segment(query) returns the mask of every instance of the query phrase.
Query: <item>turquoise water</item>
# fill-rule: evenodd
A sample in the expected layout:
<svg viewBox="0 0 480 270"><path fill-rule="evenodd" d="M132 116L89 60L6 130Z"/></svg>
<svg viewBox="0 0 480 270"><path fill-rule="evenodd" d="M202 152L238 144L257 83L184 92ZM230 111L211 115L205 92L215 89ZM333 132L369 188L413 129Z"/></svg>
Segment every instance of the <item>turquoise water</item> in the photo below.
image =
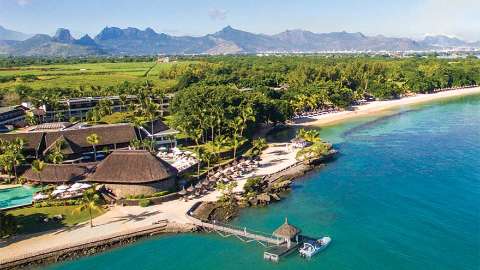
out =
<svg viewBox="0 0 480 270"><path fill-rule="evenodd" d="M335 142L335 146L342 152L339 158L322 170L311 173L295 184L291 195L281 202L266 208L245 210L235 223L264 231L273 231L288 216L290 222L301 228L305 234L313 236L330 235L333 239L331 246L308 262L294 254L277 264L262 261L262 246L251 243L246 244L234 239L226 239L213 235L190 234L158 237L139 242L133 245L94 256L49 267L49 269L260 269L447 269L466 269L478 270L480 266L480 97L471 97L415 107L400 108L400 113L377 119L361 119L323 129L322 136Z"/></svg>
<svg viewBox="0 0 480 270"><path fill-rule="evenodd" d="M19 187L9 188L0 190L0 209L13 207L28 204L32 202L33 193L37 190L33 187L21 186Z"/></svg>

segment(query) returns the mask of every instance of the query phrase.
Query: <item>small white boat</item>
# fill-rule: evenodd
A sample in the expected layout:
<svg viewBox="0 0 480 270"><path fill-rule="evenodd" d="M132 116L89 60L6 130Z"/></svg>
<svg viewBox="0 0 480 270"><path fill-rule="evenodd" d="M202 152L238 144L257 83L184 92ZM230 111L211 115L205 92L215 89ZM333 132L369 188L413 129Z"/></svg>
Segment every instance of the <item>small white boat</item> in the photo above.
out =
<svg viewBox="0 0 480 270"><path fill-rule="evenodd" d="M327 247L330 243L331 242L331 238L327 236L326 236L314 241L308 241L304 242L302 247L299 250L300 256L307 258L310 258Z"/></svg>

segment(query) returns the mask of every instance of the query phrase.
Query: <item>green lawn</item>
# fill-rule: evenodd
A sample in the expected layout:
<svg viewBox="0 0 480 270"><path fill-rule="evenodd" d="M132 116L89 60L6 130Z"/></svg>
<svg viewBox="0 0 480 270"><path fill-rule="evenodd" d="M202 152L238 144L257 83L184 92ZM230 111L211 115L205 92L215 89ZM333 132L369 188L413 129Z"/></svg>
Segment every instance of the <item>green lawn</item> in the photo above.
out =
<svg viewBox="0 0 480 270"><path fill-rule="evenodd" d="M18 234L24 234L41 232L54 229L58 229L64 227L70 227L79 223L84 222L89 220L89 216L88 211L77 212L73 210L79 206L57 206L53 207L48 207L38 208L32 207L24 208L8 211L8 213L14 216L19 226ZM49 220L46 224L43 220L48 217L50 218L61 213L65 219L59 222ZM106 212L108 210L103 210L101 211L92 213L94 217L98 216Z"/></svg>
<svg viewBox="0 0 480 270"><path fill-rule="evenodd" d="M140 82L147 79L152 81L155 85L161 88L166 88L173 87L177 81L174 80L160 79L158 75L162 72L167 71L174 65L185 65L191 62L171 63L141 62L111 63L62 64L48 65L5 68L0 68L0 77L5 76L36 75L38 80L24 82L18 78L14 81L0 83L0 89L6 89L14 87L21 84L37 89L44 87L64 87L77 88L82 85L87 87L92 85L105 87L117 85L125 81L136 82Z"/></svg>

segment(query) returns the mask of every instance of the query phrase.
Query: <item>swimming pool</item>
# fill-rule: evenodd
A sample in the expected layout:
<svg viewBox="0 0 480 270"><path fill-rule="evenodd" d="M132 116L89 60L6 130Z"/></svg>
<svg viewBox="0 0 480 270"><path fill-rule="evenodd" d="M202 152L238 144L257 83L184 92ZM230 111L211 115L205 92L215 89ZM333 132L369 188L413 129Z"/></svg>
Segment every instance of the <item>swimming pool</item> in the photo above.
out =
<svg viewBox="0 0 480 270"><path fill-rule="evenodd" d="M27 204L31 204L33 195L37 190L36 188L27 186L21 186L17 187L3 189L0 189L0 209L10 208Z"/></svg>

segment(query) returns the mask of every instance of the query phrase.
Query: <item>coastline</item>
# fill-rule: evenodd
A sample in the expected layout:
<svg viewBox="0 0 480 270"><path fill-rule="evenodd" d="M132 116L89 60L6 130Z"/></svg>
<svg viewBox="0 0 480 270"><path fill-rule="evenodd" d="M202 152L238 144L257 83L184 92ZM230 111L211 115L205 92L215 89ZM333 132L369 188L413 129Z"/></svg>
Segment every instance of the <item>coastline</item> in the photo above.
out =
<svg viewBox="0 0 480 270"><path fill-rule="evenodd" d="M372 115L393 109L403 106L419 104L440 100L457 97L475 95L480 95L480 87L475 87L473 88L465 88L429 94L418 94L414 96L401 98L401 99L381 101L375 101L365 104L353 107L353 110L330 113L319 116L303 117L295 120L291 125L296 126L312 126L331 125L354 118L359 117Z"/></svg>
<svg viewBox="0 0 480 270"><path fill-rule="evenodd" d="M169 232L159 230L155 234L176 232L176 233L193 231L192 224L185 215L190 206L198 201L216 201L219 193L215 192L198 199L192 200L187 203L182 203L176 200L145 208L139 207L127 207L115 206L105 214L94 219L95 227L91 229L87 227L85 222L72 228L67 228L53 232L49 232L26 239L17 239L3 246L0 241L0 269L3 269L3 263L28 256L34 261L40 264L77 258L79 256L91 255L113 247L119 246L102 243L101 247L91 252L83 250L78 251L78 256L58 256L53 260L39 260L29 254L45 253L50 248L70 250L73 246L83 245L83 243L92 243L99 240L92 235L100 235L104 239L120 235L126 236L133 231L137 231L143 228L153 226L153 222L164 221L177 229ZM480 94L480 87L448 91L432 94L425 94L408 97L397 100L383 101L377 101L358 106L352 111L345 111L327 114L316 117L307 117L299 120L292 125L306 126L329 125L357 117L367 116L403 106L424 103L447 98ZM296 163L290 156L295 157L295 152L285 154L286 144L270 144L266 153L271 154L270 158L266 158L262 163L270 165L264 167L256 176L263 176L272 174L297 175L293 178L299 177L311 169L296 171L300 168L288 168ZM247 178L254 176L249 175L239 181L239 186L243 186ZM131 243L130 240L123 244Z"/></svg>

